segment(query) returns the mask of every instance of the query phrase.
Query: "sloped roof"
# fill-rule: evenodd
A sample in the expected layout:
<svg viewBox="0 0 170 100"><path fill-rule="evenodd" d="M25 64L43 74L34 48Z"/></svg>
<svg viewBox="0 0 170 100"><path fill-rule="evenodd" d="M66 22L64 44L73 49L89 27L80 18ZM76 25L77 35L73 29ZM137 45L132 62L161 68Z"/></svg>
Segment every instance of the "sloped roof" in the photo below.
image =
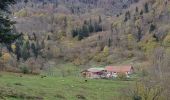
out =
<svg viewBox="0 0 170 100"><path fill-rule="evenodd" d="M115 72L128 72L132 70L134 68L131 66L107 66L104 68L108 71Z"/></svg>
<svg viewBox="0 0 170 100"><path fill-rule="evenodd" d="M105 68L90 68L88 69L87 70L87 71L92 72L100 72L105 70Z"/></svg>

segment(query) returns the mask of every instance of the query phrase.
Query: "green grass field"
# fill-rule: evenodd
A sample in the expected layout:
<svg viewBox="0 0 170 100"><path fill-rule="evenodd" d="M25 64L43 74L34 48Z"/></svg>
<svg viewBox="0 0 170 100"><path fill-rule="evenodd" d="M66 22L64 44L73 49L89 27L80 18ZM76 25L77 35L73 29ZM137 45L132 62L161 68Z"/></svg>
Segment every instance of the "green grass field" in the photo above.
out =
<svg viewBox="0 0 170 100"><path fill-rule="evenodd" d="M47 77L41 78L41 76L39 75L23 75L20 78L20 74L19 74L0 72L0 100L51 100L117 100L119 99L115 98L121 95L120 89L127 87L128 85L132 83L132 81L116 81L112 80L94 79L92 80L88 79L86 83L85 81L86 80L79 76L76 76L75 73L79 73L78 72L77 68L71 65L66 65L71 67L64 68L62 65L61 68L54 69L50 69L51 71L44 73ZM70 70L68 71L70 75L68 75L68 73L63 77L61 73L60 74L61 70L63 71ZM60 69L63 68L65 69Z"/></svg>
<svg viewBox="0 0 170 100"><path fill-rule="evenodd" d="M51 100L100 100L117 100L114 98L120 94L119 89L126 87L129 83L130 82L122 81L100 80L88 80L86 83L83 78L67 77L63 77L65 78L60 77L56 77L48 76L44 78L39 77L41 76L36 76L24 75L21 78L19 75L10 73L1 73L0 82L0 96L2 100Z"/></svg>

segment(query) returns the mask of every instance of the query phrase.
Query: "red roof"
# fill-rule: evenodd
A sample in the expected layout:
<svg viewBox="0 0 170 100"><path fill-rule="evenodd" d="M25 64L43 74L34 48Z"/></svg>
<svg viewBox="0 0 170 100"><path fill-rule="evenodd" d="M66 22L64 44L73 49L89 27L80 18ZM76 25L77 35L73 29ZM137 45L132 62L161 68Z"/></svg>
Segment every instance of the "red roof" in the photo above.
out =
<svg viewBox="0 0 170 100"><path fill-rule="evenodd" d="M107 66L104 68L108 71L113 72L129 72L134 69L133 68L132 66L131 66Z"/></svg>

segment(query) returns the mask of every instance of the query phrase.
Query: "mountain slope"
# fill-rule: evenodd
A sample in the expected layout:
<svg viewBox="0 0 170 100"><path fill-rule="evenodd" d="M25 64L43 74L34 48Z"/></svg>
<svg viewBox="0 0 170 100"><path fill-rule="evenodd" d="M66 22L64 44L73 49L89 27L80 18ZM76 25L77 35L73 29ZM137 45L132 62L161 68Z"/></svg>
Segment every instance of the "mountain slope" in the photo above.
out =
<svg viewBox="0 0 170 100"><path fill-rule="evenodd" d="M145 61L149 60L156 47L161 47L168 50L169 46L169 37L170 27L169 23L170 15L170 5L169 1L153 0L144 0L140 1L136 0L117 0L105 0L107 1L99 0L77 0L77 2L74 0L58 0L58 3L54 0L50 0L45 2L40 0L28 0L28 2L19 2L14 6L12 11L13 15L13 19L18 23L15 25L17 32L21 32L25 35L12 45L21 52L14 52L15 48L14 48L13 52L17 57L18 61L28 62L32 59L38 58L37 62L44 63L46 59L56 61L62 61L74 63L76 65L86 65L95 63L100 64L106 65L111 64L123 63L130 60L130 63ZM129 7L125 9L121 7L125 4L129 6ZM114 13L110 13L113 11Z"/></svg>

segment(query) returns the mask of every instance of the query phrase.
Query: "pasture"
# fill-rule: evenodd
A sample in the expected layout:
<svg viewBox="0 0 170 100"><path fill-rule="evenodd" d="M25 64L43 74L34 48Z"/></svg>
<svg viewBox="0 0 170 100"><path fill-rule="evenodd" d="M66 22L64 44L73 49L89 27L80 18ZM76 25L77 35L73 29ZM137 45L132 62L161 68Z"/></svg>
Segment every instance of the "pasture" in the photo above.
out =
<svg viewBox="0 0 170 100"><path fill-rule="evenodd" d="M125 87L131 82L126 81L122 81L102 80L88 80L85 83L85 79L76 77L60 77L48 76L43 78L40 76L26 75L22 75L22 78L19 74L9 73L2 73L1 71L0 82L0 100L49 100L116 100L116 99L120 94L120 89Z"/></svg>

